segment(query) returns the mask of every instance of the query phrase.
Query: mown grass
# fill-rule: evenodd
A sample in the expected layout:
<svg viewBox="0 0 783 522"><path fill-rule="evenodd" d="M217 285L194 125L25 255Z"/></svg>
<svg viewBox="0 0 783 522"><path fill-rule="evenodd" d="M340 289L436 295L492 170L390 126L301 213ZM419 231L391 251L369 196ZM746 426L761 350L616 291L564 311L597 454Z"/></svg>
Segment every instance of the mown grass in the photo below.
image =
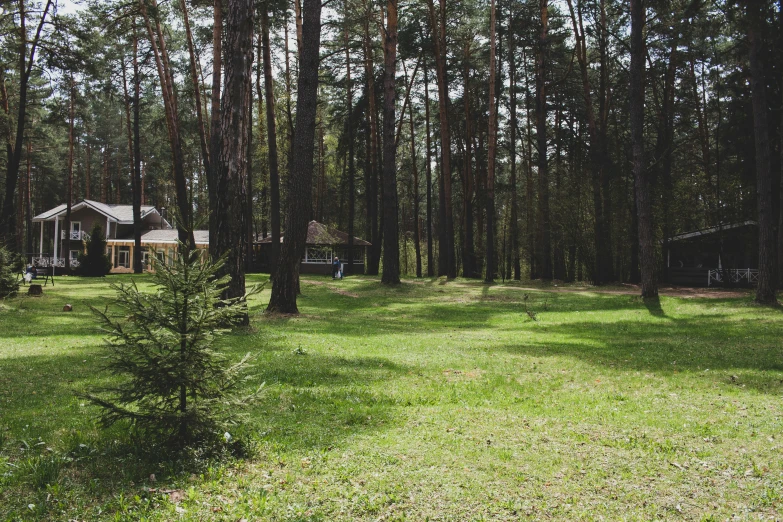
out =
<svg viewBox="0 0 783 522"><path fill-rule="evenodd" d="M154 458L119 427L102 433L95 427L95 410L74 394L111 378L96 371L101 355L101 335L87 307L108 304L108 282L132 277L119 276L101 280L62 278L40 298L21 297L0 302L0 520L103 520L530 520L779 519L783 510L783 464L781 460L781 396L783 392L782 311L754 306L749 298L661 298L659 306L628 295L600 293L588 288L567 291L438 279L406 280L398 288L387 288L373 278L355 277L338 282L316 277L304 278L299 317L263 316L268 290L253 298L251 327L227 335L220 344L235 359L250 351L259 356L249 388L265 381L265 393L233 435L250 442L249 458L216 460L193 455L185 462ZM64 303L73 303L74 312L61 312Z"/></svg>

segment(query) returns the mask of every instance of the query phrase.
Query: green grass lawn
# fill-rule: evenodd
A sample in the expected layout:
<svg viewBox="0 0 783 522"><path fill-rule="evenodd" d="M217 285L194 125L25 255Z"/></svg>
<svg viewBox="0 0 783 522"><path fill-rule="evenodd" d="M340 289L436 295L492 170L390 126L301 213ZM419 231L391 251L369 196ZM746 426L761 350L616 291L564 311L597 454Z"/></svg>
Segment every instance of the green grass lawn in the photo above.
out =
<svg viewBox="0 0 783 522"><path fill-rule="evenodd" d="M258 356L248 388L267 383L260 400L233 434L250 442L251 455L244 459L160 462L138 450L121 426L102 433L95 425L96 410L74 394L111 378L99 372L102 337L87 305L103 307L111 296L109 281L129 280L131 276L113 276L104 280L61 278L39 298L21 297L0 302L0 520L448 520L738 520L779 519L783 515L782 404L783 386L783 313L751 304L751 294L733 298L662 298L658 307L628 295L595 292L589 288L561 291L438 279L406 280L397 288L385 288L377 279L360 277L334 282L329 278L303 277L299 317L262 316L269 289L251 299L252 325L220 339L221 346L236 360L249 351ZM73 303L74 312L62 312L64 303Z"/></svg>

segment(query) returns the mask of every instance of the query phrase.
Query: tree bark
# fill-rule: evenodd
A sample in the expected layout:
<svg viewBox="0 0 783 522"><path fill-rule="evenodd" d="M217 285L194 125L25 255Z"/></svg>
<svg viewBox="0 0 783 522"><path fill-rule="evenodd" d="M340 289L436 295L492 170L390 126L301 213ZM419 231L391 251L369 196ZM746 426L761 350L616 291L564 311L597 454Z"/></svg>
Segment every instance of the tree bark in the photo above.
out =
<svg viewBox="0 0 783 522"><path fill-rule="evenodd" d="M308 212L312 183L319 61L321 0L304 0L303 11L303 45L300 56L300 72L298 82L298 95L296 117L296 130L293 146L293 168L289 176L289 198L286 215L286 233L282 247L278 269L273 280L272 292L267 310L271 312L290 313L298 313L296 299L298 287L300 262L305 249L309 217Z"/></svg>
<svg viewBox="0 0 783 522"><path fill-rule="evenodd" d="M489 86L488 150L487 180L485 197L486 205L486 258L485 283L492 283L496 272L495 259L495 239L494 235L495 201L495 165L497 141L497 111L495 95L496 63L496 17L495 0L491 0L490 9L490 58L489 67L490 71Z"/></svg>
<svg viewBox="0 0 783 522"><path fill-rule="evenodd" d="M271 51L269 32L269 18L266 6L262 6L261 13L261 23L263 50L264 87L266 106L266 118L268 138L268 160L270 191L270 224L271 230L270 259L270 273L275 275L279 256L281 228L280 219L280 189L279 166L277 143L277 132L275 116L275 110L274 87L272 74Z"/></svg>
<svg viewBox="0 0 783 522"><path fill-rule="evenodd" d="M440 17L436 16L433 0L428 0L429 14L436 62L439 105L441 153L440 172L442 189L441 194L440 206L443 210L443 219L439 227L439 276L445 275L449 278L456 278L457 274L454 241L454 229L452 203L451 170L451 138L448 114L448 81L446 67L446 0L439 0L440 6Z"/></svg>
<svg viewBox="0 0 783 522"><path fill-rule="evenodd" d="M196 248L193 232L191 204L188 195L187 182L185 172L185 163L176 93L173 76L174 74L170 64L164 37L159 20L150 18L147 7L146 0L138 0L141 13L144 19L160 81L166 119L168 135L173 159L172 166L178 214L177 219L178 236L186 251ZM157 0L151 0L153 12L158 15Z"/></svg>
<svg viewBox="0 0 783 522"><path fill-rule="evenodd" d="M65 238L64 248L65 268L66 273L70 273L71 263L70 264L71 230L71 217L73 193L73 170L74 148L75 92L75 84L72 72L70 78L69 101L69 124L68 157L68 171L66 189L66 210L64 226ZM59 241L60 238L55 237L55 241Z"/></svg>
<svg viewBox="0 0 783 522"><path fill-rule="evenodd" d="M31 43L29 59L27 55L27 44L26 15L24 4L24 0L19 0L20 31L21 41L19 52L19 73L20 79L18 95L18 109L14 144L10 150L11 154L8 160L5 183L5 192L3 204L0 210L0 244L7 244L14 243L15 222L14 200L21 161L26 115L29 81L43 27L50 8L53 4L53 0L47 0L45 5L33 41ZM18 250L21 245L14 245Z"/></svg>
<svg viewBox="0 0 783 522"><path fill-rule="evenodd" d="M761 304L777 304L775 293L776 286L774 276L775 252L774 218L772 214L771 171L769 133L767 115L768 111L764 72L764 64L762 60L762 48L764 44L763 31L766 21L762 2L747 2L747 12L749 25L748 34L750 49L749 58L755 145L759 239L758 280L755 301Z"/></svg>
<svg viewBox="0 0 783 522"><path fill-rule="evenodd" d="M526 228L529 271L530 280L538 277L538 272L536 264L535 217L534 211L535 205L535 186L533 176L533 155L532 151L533 147L530 99L530 96L525 96L525 102L526 124L526 193ZM523 52L524 67L526 82L526 92L530 93L529 78L529 74L527 74L527 54Z"/></svg>
<svg viewBox="0 0 783 522"><path fill-rule="evenodd" d="M412 184L411 195L413 206L413 217L414 243L416 262L416 277L421 279L422 275L421 239L420 228L420 211L419 188L420 181L417 163L415 128L414 127L414 113L412 101L409 113L411 158L412 174ZM413 79L411 79L411 84L413 83Z"/></svg>
<svg viewBox="0 0 783 522"><path fill-rule="evenodd" d="M540 16L540 32L536 60L536 132L538 155L538 185L539 189L537 247L539 277L546 280L552 279L552 259L549 196L549 188L547 140L546 71L548 63L548 0L539 0Z"/></svg>
<svg viewBox="0 0 783 522"><path fill-rule="evenodd" d="M223 0L214 0L213 7L213 49L212 84L210 106L209 158L216 158L220 154L221 142L221 125L220 114L223 47ZM207 178L209 209L209 224L210 254L213 258L217 258L217 251L213 247L217 242L216 233L218 225L215 221L216 217L218 191L221 189L218 185L217 159L208 162Z"/></svg>
<svg viewBox="0 0 783 522"><path fill-rule="evenodd" d="M346 63L346 95L347 111L346 126L348 146L348 163L347 167L348 185L348 219L347 274L353 274L355 270L354 267L354 261L355 215L355 160L353 119L353 86L351 76L351 61L349 41L349 30L346 22L346 27L344 35L345 41Z"/></svg>
<svg viewBox="0 0 783 522"><path fill-rule="evenodd" d="M636 198L638 222L639 250L641 274L641 297L646 298L658 298L658 290L651 203L648 174L645 167L644 150L644 86L646 45L644 37L645 9L642 0L631 0L631 53L629 93L630 101L630 125L631 129L633 174L636 187Z"/></svg>
<svg viewBox="0 0 783 522"><path fill-rule="evenodd" d="M140 139L140 106L141 80L138 59L138 39L134 22L133 43L133 69L134 73L133 80L134 89L133 98L133 164L132 183L134 227L134 272L139 273L143 272L141 239L142 231L141 209L143 197L142 192L141 156Z"/></svg>
<svg viewBox="0 0 783 522"><path fill-rule="evenodd" d="M386 24L383 31L384 41L384 75L383 162L383 185L384 189L383 208L384 227L383 264L382 282L386 284L399 284L400 280L398 223L397 210L396 152L395 127L396 75L398 28L397 0L388 0L386 4Z"/></svg>
<svg viewBox="0 0 783 522"><path fill-rule="evenodd" d="M434 261L433 252L432 223L432 178L431 163L430 112L428 68L425 61L424 66L425 107L426 155L425 153L426 165L426 225L427 229L426 233L427 239L427 277L434 277Z"/></svg>
<svg viewBox="0 0 783 522"><path fill-rule="evenodd" d="M780 206L778 220L777 243L777 284L779 288L783 280L783 110L780 111L779 134L779 152L780 156L779 160L780 164L780 185L777 189L780 195ZM783 0L779 0L779 10L778 14L779 18L779 59L783 64ZM783 68L781 68L779 74L779 85L783 86ZM780 106L783 107L783 89L780 89Z"/></svg>
<svg viewBox="0 0 783 522"><path fill-rule="evenodd" d="M364 22L364 30L363 47L365 72L368 101L368 114L370 131L369 138L369 169L367 178L366 191L369 231L372 244L368 251L367 275L377 275L379 271L381 248L381 229L378 222L378 153L377 149L378 141L377 104L376 98L372 43L369 31L370 19L372 15L370 9L365 5L367 11Z"/></svg>
<svg viewBox="0 0 783 522"><path fill-rule="evenodd" d="M516 149L518 120L517 119L516 76L516 41L512 25L514 21L514 14L511 10L509 21L509 100L510 104L509 111L509 147L510 169L510 204L509 257L509 270L513 270L513 280L521 280L521 269L518 238L519 234L518 225L518 198L516 165L517 155Z"/></svg>
<svg viewBox="0 0 783 522"><path fill-rule="evenodd" d="M472 148L472 142L473 138L471 124L472 119L470 98L472 91L470 83L470 44L473 42L469 41L465 44L463 59L464 63L463 78L464 82L463 97L465 120L465 145L463 165L462 224L462 269L463 277L468 278L480 277L476 269L476 256L474 236L474 215L473 202L475 189L474 184L474 174L472 168L473 155Z"/></svg>
<svg viewBox="0 0 783 522"><path fill-rule="evenodd" d="M252 72L253 54L254 0L228 0L228 15L226 19L226 39L227 59L225 63L225 85L221 100L220 125L221 147L216 159L217 179L216 209L214 218L216 242L214 250L214 257L226 256L226 262L221 272L230 276L230 281L224 293L224 298L241 297L245 292L245 261L247 245L246 238L249 219L247 203L249 149L248 144L251 128ZM249 319L245 314L242 323L247 324Z"/></svg>

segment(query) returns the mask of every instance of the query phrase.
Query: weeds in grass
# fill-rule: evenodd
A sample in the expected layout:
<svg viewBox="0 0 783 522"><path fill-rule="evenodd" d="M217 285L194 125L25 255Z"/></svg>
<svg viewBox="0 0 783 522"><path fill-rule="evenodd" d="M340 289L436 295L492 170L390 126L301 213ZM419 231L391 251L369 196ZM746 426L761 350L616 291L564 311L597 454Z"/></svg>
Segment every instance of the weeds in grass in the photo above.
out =
<svg viewBox="0 0 783 522"><path fill-rule="evenodd" d="M550 292L517 284L487 286L466 281L425 280L388 290L372 278L353 277L340 284L353 296L336 294L326 285L309 285L301 317L268 317L261 315L268 293L249 300L252 328L229 333L224 339L227 357L234 362L250 350L264 358L255 381L244 384L249 391L265 380L269 387L242 424L227 429L233 438L249 441L244 459L200 454L155 456L158 446L141 452L131 434L117 427L97 432L90 417L95 410L74 400L69 390L111 383L113 378L94 371L101 335L92 328L85 304L104 305L107 283L65 277L40 300L25 300L28 311L17 313L21 298L3 302L9 312L0 312L0 401L7 440L0 448L0 520L330 520L610 520L780 518L783 511L779 434L782 427L779 398L783 393L779 333L783 320L777 311L747 305L751 298L685 299L662 297L658 306L581 287L578 292ZM70 315L60 314L61 302L78 303ZM149 278L132 279L148 291ZM127 283L133 276L109 276ZM537 322L526 311L538 312Z"/></svg>

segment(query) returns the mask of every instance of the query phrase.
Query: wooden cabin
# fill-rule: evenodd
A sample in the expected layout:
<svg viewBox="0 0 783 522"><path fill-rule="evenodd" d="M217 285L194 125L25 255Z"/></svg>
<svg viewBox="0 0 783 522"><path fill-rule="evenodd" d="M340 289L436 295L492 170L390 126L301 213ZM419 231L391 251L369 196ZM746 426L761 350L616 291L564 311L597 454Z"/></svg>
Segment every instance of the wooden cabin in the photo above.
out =
<svg viewBox="0 0 783 522"><path fill-rule="evenodd" d="M348 264L348 234L323 224L316 221L311 221L308 226L307 239L305 253L301 261L300 272L331 275L333 258L337 256L346 268ZM269 248L271 244L271 237L258 237L254 243L254 251L257 269L267 273L270 269L269 258ZM372 244L360 238L354 237L353 256L353 274L364 274L367 249ZM281 244L284 239L281 234Z"/></svg>
<svg viewBox="0 0 783 522"><path fill-rule="evenodd" d="M685 232L668 238L663 242L666 267L665 274L669 283L684 286L753 286L757 282L758 272L758 225L756 221L748 220L742 222L720 225L700 230Z"/></svg>
<svg viewBox="0 0 783 522"><path fill-rule="evenodd" d="M65 255L70 257L71 267L78 268L78 254L86 249L86 242L95 223L100 224L107 241L106 253L112 263L111 273L125 273L132 272L135 247L133 209L132 205L107 204L91 200L83 200L72 205L70 230L63 230L67 205L62 204L34 217L31 221L40 223L39 251L31 255L31 263L40 267L65 267ZM177 232L154 206L141 206L141 216L143 232L141 237L142 253L142 261L146 271L150 268L149 255L153 249L162 261L171 258L177 247ZM194 232L197 248L208 249L208 231L200 230ZM67 235L70 235L70 250L65 252Z"/></svg>

